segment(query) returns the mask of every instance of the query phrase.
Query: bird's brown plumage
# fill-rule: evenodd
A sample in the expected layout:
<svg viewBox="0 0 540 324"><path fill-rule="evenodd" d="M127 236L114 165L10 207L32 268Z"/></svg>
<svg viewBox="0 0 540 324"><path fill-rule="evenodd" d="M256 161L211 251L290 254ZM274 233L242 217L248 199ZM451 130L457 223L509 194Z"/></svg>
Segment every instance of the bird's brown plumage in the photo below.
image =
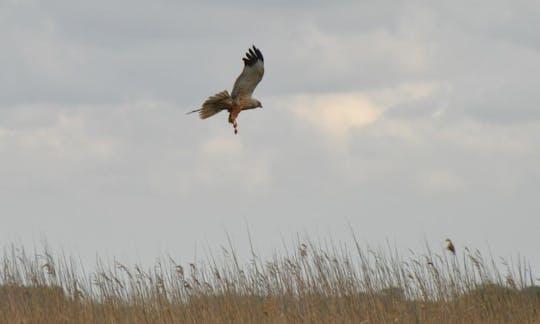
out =
<svg viewBox="0 0 540 324"><path fill-rule="evenodd" d="M199 115L201 119L205 119L212 116L216 114L222 110L229 110L232 106L232 99L229 94L227 90L218 93L210 97L203 103L202 107L199 111Z"/></svg>
<svg viewBox="0 0 540 324"><path fill-rule="evenodd" d="M214 115L223 110L227 110L229 114L228 122L232 124L237 134L237 124L236 120L240 112L244 110L262 107L260 102L252 97L253 91L261 80L264 74L264 59L260 50L254 46L248 50L244 59L244 67L241 73L235 81L231 95L225 90L220 92L208 98L203 104L201 108L190 112L199 112L200 119L205 119Z"/></svg>

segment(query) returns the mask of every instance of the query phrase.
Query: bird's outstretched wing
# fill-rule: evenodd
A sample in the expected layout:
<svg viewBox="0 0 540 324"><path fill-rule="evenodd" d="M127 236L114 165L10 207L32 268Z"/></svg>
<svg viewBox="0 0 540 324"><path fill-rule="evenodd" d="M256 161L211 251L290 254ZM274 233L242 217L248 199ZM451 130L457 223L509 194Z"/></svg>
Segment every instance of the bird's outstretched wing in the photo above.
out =
<svg viewBox="0 0 540 324"><path fill-rule="evenodd" d="M255 88L262 79L264 72L264 59L262 54L260 50L254 46L246 53L246 58L243 58L244 64L243 70L236 80L234 84L233 89L231 95L233 99L241 97L251 97L252 94Z"/></svg>

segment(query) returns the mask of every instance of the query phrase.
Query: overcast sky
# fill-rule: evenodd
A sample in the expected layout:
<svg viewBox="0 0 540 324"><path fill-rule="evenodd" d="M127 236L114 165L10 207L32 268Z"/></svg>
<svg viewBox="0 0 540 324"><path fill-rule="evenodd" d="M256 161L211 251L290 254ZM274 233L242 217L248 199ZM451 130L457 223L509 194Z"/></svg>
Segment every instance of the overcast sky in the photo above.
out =
<svg viewBox="0 0 540 324"><path fill-rule="evenodd" d="M74 1L0 0L0 162L0 236L3 244L16 241L29 246L45 237L52 246L89 260L98 255L150 260L164 252L189 261L198 248L225 245L227 231L239 250L247 249L247 226L258 250L267 253L304 234L316 239L350 240L349 224L363 244L378 245L390 241L415 250L426 242L438 249L449 236L460 250L465 246L490 249L495 256L525 255L539 271L540 209L539 205L540 171L540 6L537 1L319 1L228 1ZM204 121L185 112L198 108L209 95L230 88L243 67L241 57L253 43L264 53L266 74L253 94L265 107L239 114L239 134L235 136L223 113Z"/></svg>

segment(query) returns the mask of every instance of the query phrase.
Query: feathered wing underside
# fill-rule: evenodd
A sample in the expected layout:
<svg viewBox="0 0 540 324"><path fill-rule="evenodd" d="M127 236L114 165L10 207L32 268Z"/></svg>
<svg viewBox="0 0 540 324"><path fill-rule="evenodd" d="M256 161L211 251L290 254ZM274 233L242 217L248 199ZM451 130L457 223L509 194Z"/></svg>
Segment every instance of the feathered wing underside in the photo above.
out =
<svg viewBox="0 0 540 324"><path fill-rule="evenodd" d="M199 111L199 115L201 119L205 119L214 115L218 113L223 110L227 110L231 108L232 104L232 100L230 94L225 90L218 93L208 98L203 104Z"/></svg>
<svg viewBox="0 0 540 324"><path fill-rule="evenodd" d="M244 67L241 73L237 78L234 84L231 95L233 99L244 97L251 97L254 90L263 77L264 73L264 59L260 50L254 46L246 53L246 58L243 58L244 63Z"/></svg>

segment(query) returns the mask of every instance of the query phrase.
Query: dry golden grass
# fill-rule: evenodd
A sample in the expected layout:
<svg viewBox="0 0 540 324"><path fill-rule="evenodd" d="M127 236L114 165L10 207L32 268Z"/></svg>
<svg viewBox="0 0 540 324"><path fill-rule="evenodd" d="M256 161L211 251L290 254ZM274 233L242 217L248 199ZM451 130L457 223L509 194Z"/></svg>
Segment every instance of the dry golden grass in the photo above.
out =
<svg viewBox="0 0 540 324"><path fill-rule="evenodd" d="M479 252L466 250L455 255L441 248L441 253L434 253L428 248L421 256L411 252L407 258L403 258L390 248L372 250L368 248L339 246L324 248L308 243L269 260L262 260L255 256L245 265L239 262L233 250L225 250L217 262L212 255L204 262L182 266L170 258L158 261L148 270L138 265L128 266L116 262L106 265L98 262L95 272L88 274L79 270L72 260L64 257L54 258L49 251L28 255L23 249L12 247L4 251L0 272L0 322L5 323L478 323L540 323L540 287L535 286L530 269L521 261L514 265L501 261L499 266L491 259L486 261Z"/></svg>

